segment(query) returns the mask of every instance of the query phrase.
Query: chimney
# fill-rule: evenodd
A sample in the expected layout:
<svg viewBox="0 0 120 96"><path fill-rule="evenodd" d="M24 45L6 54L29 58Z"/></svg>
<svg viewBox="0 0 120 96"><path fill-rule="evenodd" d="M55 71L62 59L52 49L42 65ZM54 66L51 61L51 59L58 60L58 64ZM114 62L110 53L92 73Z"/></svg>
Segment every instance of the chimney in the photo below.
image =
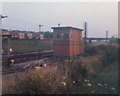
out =
<svg viewBox="0 0 120 96"><path fill-rule="evenodd" d="M58 24L58 27L60 27L60 24Z"/></svg>

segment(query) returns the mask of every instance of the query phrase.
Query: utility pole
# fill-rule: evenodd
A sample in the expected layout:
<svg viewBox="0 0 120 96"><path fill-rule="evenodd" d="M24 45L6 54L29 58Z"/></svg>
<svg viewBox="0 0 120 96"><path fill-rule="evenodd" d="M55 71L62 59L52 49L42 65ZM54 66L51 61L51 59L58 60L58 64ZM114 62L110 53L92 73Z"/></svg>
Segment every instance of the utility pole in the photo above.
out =
<svg viewBox="0 0 120 96"><path fill-rule="evenodd" d="M41 27L44 25L40 24L39 27L39 32L41 32Z"/></svg>
<svg viewBox="0 0 120 96"><path fill-rule="evenodd" d="M58 27L60 27L60 23L59 22Z"/></svg>
<svg viewBox="0 0 120 96"><path fill-rule="evenodd" d="M106 32L106 45L108 41L108 29Z"/></svg>
<svg viewBox="0 0 120 96"><path fill-rule="evenodd" d="M106 62L104 63L108 64L108 50L107 52L108 48L108 44L107 46L108 40L108 30L106 30L106 54L105 58Z"/></svg>
<svg viewBox="0 0 120 96"><path fill-rule="evenodd" d="M7 40L8 38L8 55L7 53L8 62L7 66L10 67L11 60L10 55L10 40L11 36L12 35L8 36Z"/></svg>
<svg viewBox="0 0 120 96"><path fill-rule="evenodd" d="M84 50L86 54L87 41L87 22L85 22L84 25Z"/></svg>
<svg viewBox="0 0 120 96"><path fill-rule="evenodd" d="M36 39L37 46L38 48L38 52L37 59L39 58L40 50L40 44L39 40L40 38L40 34L38 32L38 36L39 36L37 41ZM41 32L41 27L44 25L40 24L39 24L39 32ZM39 63L39 62L38 61L38 63Z"/></svg>
<svg viewBox="0 0 120 96"><path fill-rule="evenodd" d="M10 34L7 36L8 46L7 59L7 67L10 67L11 60L10 57L10 41L11 35ZM9 17L7 16L0 15L1 23L2 21L2 19L7 18Z"/></svg>

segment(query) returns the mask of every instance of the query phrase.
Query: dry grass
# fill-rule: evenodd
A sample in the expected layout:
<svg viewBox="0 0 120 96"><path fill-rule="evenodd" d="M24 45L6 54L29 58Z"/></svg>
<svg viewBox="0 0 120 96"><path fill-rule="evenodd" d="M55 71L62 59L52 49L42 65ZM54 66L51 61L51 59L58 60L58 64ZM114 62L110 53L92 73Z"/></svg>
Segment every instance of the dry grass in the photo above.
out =
<svg viewBox="0 0 120 96"><path fill-rule="evenodd" d="M83 57L81 58L82 66L81 64L82 68L85 68L87 72L87 78L90 79L94 76L101 71L102 66L102 62L100 60L101 57L96 55L94 56Z"/></svg>
<svg viewBox="0 0 120 96"><path fill-rule="evenodd" d="M72 92L70 85L71 87L70 81L69 83L69 78L64 76L65 75L60 73L62 72L60 72L58 67L57 66L54 66L50 67L42 68L38 70L32 70L28 72L24 73L22 73L7 75L3 76L3 94L26 94L24 93L31 94L35 94L33 93L42 94L53 94L57 93L59 94L71 92L70 93ZM66 84L66 86L62 85L62 82L65 82ZM27 88L29 89L26 89Z"/></svg>

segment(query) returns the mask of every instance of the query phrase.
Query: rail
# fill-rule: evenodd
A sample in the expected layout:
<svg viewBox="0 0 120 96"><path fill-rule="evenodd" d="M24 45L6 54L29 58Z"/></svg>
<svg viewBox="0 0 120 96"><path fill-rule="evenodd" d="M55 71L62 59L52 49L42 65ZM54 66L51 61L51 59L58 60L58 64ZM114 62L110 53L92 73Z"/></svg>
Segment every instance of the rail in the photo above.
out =
<svg viewBox="0 0 120 96"><path fill-rule="evenodd" d="M44 51L38 52L39 51L30 52L20 53L16 54L12 54L10 55L10 59L16 61L13 63L19 63L28 61L32 60L36 60L42 58L49 57L53 56L53 50L46 50L48 51ZM7 55L2 55L2 64L5 64L7 61Z"/></svg>

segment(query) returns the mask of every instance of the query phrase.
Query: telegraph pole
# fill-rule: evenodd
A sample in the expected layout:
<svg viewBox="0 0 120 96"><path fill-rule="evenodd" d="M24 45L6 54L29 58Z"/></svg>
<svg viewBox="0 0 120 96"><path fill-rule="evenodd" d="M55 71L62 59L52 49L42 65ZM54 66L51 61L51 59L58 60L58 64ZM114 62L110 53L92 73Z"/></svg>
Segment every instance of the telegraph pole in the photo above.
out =
<svg viewBox="0 0 120 96"><path fill-rule="evenodd" d="M7 67L10 67L10 61L11 63L10 54L10 41L11 35L10 34L7 36L8 46L7 59ZM0 18L2 23L2 19L7 18L9 17L7 16L5 16L1 15Z"/></svg>
<svg viewBox="0 0 120 96"><path fill-rule="evenodd" d="M40 45L39 38L40 40L39 36L37 42L38 48L38 55L37 58L38 56L37 60L39 58L40 50ZM39 24L39 32L41 32L41 28L44 26L41 24ZM37 34L39 35L39 33ZM39 62L38 61L38 63L39 63Z"/></svg>
<svg viewBox="0 0 120 96"><path fill-rule="evenodd" d="M106 30L106 57L105 55L106 64L108 64L108 60L107 62L108 58L108 50L107 52L108 48L108 44L107 46L108 40L108 30Z"/></svg>
<svg viewBox="0 0 120 96"><path fill-rule="evenodd" d="M86 54L87 42L87 22L85 22L84 25L84 50Z"/></svg>
<svg viewBox="0 0 120 96"><path fill-rule="evenodd" d="M106 32L106 45L108 41L108 29Z"/></svg>
<svg viewBox="0 0 120 96"><path fill-rule="evenodd" d="M60 23L59 22L58 27L60 27Z"/></svg>
<svg viewBox="0 0 120 96"><path fill-rule="evenodd" d="M44 25L40 24L39 27L39 32L41 32L41 27Z"/></svg>
<svg viewBox="0 0 120 96"><path fill-rule="evenodd" d="M12 35L8 36L8 55L7 53L8 62L7 66L10 67L11 60L10 55L10 40L11 36Z"/></svg>

